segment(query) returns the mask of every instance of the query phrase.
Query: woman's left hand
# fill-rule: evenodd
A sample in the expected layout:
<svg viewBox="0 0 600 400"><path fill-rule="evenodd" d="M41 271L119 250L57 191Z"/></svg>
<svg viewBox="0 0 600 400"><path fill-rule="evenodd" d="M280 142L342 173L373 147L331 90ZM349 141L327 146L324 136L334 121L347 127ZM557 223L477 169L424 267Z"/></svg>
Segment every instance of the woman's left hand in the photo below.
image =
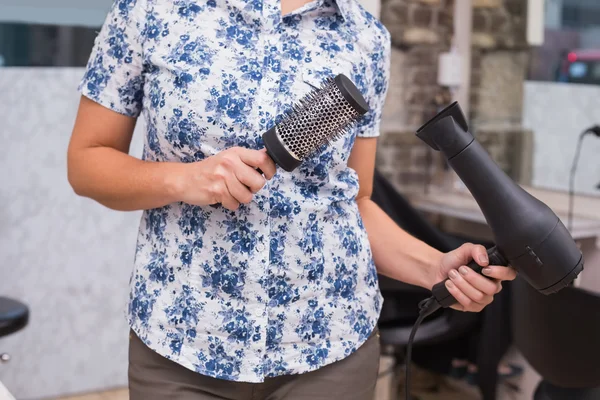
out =
<svg viewBox="0 0 600 400"><path fill-rule="evenodd" d="M510 267L489 265L489 260L484 246L467 243L453 251L443 254L434 274L434 280L433 285L444 280L449 277L446 286L450 294L456 298L458 302L451 308L467 312L480 312L493 301L494 295L502 291L502 281L513 281L517 275L516 269ZM484 276L477 273L465 265L474 259L480 266L484 267L483 272Z"/></svg>

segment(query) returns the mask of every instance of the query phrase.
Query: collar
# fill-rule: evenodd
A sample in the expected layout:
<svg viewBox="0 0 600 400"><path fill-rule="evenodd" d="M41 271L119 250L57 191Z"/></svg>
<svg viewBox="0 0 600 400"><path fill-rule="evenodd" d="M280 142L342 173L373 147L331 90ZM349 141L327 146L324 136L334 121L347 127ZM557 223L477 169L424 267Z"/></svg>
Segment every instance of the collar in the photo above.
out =
<svg viewBox="0 0 600 400"><path fill-rule="evenodd" d="M332 0L335 4L338 9L343 20L344 21L350 19L351 13L351 5L352 0Z"/></svg>
<svg viewBox="0 0 600 400"><path fill-rule="evenodd" d="M315 0L317 1L310 2L299 8L289 13L287 16L291 16L314 10L324 6L326 4L328 7L332 5L337 9L341 17L343 22L347 21L351 18L352 8L352 0Z"/></svg>

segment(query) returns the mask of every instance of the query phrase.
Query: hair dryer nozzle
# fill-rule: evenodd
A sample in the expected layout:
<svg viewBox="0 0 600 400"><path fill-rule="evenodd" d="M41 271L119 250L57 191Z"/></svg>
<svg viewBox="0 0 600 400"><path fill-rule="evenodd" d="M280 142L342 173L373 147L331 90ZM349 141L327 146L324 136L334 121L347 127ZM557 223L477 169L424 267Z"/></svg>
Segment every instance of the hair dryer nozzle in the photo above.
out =
<svg viewBox="0 0 600 400"><path fill-rule="evenodd" d="M469 133L468 124L460 106L456 101L440 112L417 131L417 136L435 150L441 151L445 154L446 158L450 159L463 150L474 140L473 136Z"/></svg>

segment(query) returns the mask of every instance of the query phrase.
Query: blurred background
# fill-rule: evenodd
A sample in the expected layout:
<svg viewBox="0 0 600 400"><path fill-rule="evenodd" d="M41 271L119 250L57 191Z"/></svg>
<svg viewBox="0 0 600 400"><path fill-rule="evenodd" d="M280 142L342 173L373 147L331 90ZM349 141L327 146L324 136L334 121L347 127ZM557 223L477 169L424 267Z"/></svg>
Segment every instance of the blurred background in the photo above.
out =
<svg viewBox="0 0 600 400"><path fill-rule="evenodd" d="M566 221L570 203L573 207L573 234L587 257L586 274L577 282L580 287L600 293L600 262L597 239L600 229L600 139L586 137L575 161L578 141L583 130L600 122L600 0L362 0L363 5L389 29L393 44L390 88L385 107L377 164L378 170L411 205L443 232L489 240L484 219L471 198L439 156L415 137L415 130L440 109L458 98L469 119L473 133L507 174L554 209ZM112 0L0 0L0 159L3 183L0 192L0 295L23 301L30 309L30 322L24 330L0 339L0 353L10 353L11 361L0 365L0 380L17 399L45 399L117 389L126 386L128 332L124 316L139 214L109 211L89 200L75 196L67 181L65 155L79 99L76 89L92 47ZM515 348L512 354L525 369L520 388L508 398L530 399L540 377ZM138 126L130 154L141 155L143 126ZM452 398L435 392L421 398Z"/></svg>

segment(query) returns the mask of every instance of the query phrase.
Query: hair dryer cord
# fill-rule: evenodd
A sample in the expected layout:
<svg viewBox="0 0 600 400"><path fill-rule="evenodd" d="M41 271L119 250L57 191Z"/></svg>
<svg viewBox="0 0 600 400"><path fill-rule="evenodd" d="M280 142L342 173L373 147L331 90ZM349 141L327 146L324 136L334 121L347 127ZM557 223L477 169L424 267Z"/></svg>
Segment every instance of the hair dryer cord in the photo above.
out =
<svg viewBox="0 0 600 400"><path fill-rule="evenodd" d="M417 331L420 325L425 318L441 308L441 305L436 301L434 297L431 297L424 300L419 303L419 315L411 331L407 345L405 377L405 400L410 400L410 367L411 363L413 342Z"/></svg>
<svg viewBox="0 0 600 400"><path fill-rule="evenodd" d="M587 129L580 134L571 168L570 174L569 185L569 199L567 228L572 233L573 214L574 204L575 184L575 178L583 140L587 134L593 134L600 138L600 126L594 126Z"/></svg>

